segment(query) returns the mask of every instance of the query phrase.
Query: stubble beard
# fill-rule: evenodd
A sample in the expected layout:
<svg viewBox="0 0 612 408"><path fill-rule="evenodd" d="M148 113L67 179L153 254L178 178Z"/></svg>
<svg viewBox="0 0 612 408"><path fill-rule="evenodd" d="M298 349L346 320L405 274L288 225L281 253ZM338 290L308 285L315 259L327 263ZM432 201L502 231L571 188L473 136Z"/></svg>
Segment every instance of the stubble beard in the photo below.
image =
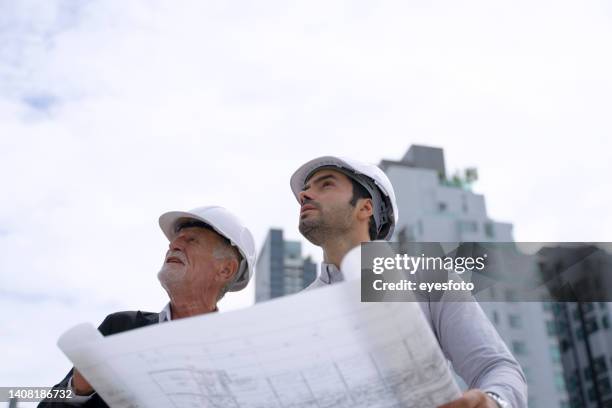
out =
<svg viewBox="0 0 612 408"><path fill-rule="evenodd" d="M315 245L320 246L321 244L329 234L326 228L320 220L301 219L299 223L299 230L302 235L309 241Z"/></svg>
<svg viewBox="0 0 612 408"><path fill-rule="evenodd" d="M321 246L333 239L337 239L351 230L350 206L348 209L337 209L326 214L320 213L318 217L312 216L300 219L299 226L300 233L309 241L314 245Z"/></svg>

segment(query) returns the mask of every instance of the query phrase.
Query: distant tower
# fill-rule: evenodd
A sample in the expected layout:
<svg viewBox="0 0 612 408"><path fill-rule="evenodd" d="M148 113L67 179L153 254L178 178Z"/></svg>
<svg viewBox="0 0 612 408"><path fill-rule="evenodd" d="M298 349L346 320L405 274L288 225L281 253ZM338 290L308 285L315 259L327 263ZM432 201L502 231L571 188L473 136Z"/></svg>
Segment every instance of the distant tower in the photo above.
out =
<svg viewBox="0 0 612 408"><path fill-rule="evenodd" d="M257 302L274 298L298 292L308 286L316 277L316 264L311 261L310 257L303 258L301 251L301 241L284 241L282 229L270 229L258 258L255 277L256 284L255 293Z"/></svg>

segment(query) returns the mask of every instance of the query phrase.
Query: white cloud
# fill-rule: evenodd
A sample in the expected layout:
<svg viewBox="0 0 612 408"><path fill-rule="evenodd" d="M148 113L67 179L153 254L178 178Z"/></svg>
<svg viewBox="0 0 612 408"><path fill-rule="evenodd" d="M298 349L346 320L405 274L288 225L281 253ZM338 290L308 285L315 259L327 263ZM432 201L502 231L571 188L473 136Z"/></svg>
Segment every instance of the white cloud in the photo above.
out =
<svg viewBox="0 0 612 408"><path fill-rule="evenodd" d="M482 176L476 190L485 194L491 217L514 223L517 240L610 240L609 143L612 79L610 10L598 2L429 3L413 2L285 2L251 3L143 1L121 2L0 2L0 171L3 191L0 212L0 287L26 295L25 299L0 295L5 309L25 310L26 315L53 324L12 324L10 337L0 336L3 348L48 361L46 368L21 366L16 356L10 380L52 382L62 375L65 361L53 345L59 333L81 319L98 323L104 315L119 308L160 310L166 299L155 278L166 243L155 223L160 212L212 203L224 204L249 222L260 245L269 226L283 227L288 238L297 238L297 206L288 187L289 174L303 162L320 154L348 155L375 162L383 158L398 159L412 142L445 147L449 169L474 165ZM227 308L249 304L253 291L231 295ZM52 296L38 303L27 300L28 293ZM74 297L71 307L52 299ZM3 313L3 328L13 315Z"/></svg>

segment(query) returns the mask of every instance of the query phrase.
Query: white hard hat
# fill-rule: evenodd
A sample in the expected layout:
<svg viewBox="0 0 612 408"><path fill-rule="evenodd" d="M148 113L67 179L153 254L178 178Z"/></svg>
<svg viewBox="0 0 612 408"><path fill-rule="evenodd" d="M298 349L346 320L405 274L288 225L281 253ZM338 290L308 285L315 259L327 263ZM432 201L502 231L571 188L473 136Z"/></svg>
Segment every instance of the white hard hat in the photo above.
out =
<svg viewBox="0 0 612 408"><path fill-rule="evenodd" d="M390 240L398 219L398 210L393 187L387 175L376 165L362 162L347 158L330 156L323 156L312 160L304 164L291 176L290 183L291 188L299 203L299 195L308 179L314 172L323 168L331 168L342 172L363 186L371 195L374 207L373 215L376 223L377 231L376 239Z"/></svg>
<svg viewBox="0 0 612 408"><path fill-rule="evenodd" d="M253 237L248 228L244 226L240 220L234 215L224 208L219 206L203 206L186 212L178 211L166 212L159 217L159 224L161 228L168 240L172 241L175 237L181 224L180 220L191 219L201 221L208 225L219 234L229 240L231 244L238 249L242 257L237 273L237 278L229 291L238 291L246 287L250 278L254 272L256 260L255 245Z"/></svg>

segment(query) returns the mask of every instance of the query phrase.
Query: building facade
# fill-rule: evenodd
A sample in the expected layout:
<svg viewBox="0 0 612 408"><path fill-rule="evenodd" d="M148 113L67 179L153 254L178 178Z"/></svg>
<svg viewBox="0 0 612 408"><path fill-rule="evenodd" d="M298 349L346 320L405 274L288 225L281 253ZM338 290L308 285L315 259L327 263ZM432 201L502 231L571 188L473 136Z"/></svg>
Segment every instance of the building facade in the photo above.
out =
<svg viewBox="0 0 612 408"><path fill-rule="evenodd" d="M446 173L443 149L425 146L412 146L400 161L383 160L380 165L393 183L400 215L394 239L398 241L442 242L513 242L512 224L493 220L487 214L484 196L470 191L468 183L457 178L449 179ZM526 376L529 388L529 408L539 408L570 407L563 372L558 337L546 328L554 318L553 312L537 302L513 302L510 293L499 293L494 296L499 302L482 302L481 306L523 368Z"/></svg>
<svg viewBox="0 0 612 408"><path fill-rule="evenodd" d="M306 287L315 280L317 271L316 265L309 257L303 258L301 251L301 241L284 241L282 229L270 229L257 260L255 279L255 301L258 302L298 292Z"/></svg>
<svg viewBox="0 0 612 408"><path fill-rule="evenodd" d="M596 290L609 290L612 278L606 272L612 270L612 255L591 245L581 245L573 247L544 247L539 252L540 266L546 280L562 276L565 272L590 277L589 282L599 283L589 289L587 285L583 285L577 292L577 296L587 298L579 302L567 302L547 303L547 307L554 316L554 322L548 324L548 330L558 336L560 341L560 355L564 368L566 382L572 408L608 408L612 408L612 330L610 326L610 317L612 313L612 304L608 302L594 302L589 299L606 297L596 294ZM597 278L593 274L601 274Z"/></svg>

